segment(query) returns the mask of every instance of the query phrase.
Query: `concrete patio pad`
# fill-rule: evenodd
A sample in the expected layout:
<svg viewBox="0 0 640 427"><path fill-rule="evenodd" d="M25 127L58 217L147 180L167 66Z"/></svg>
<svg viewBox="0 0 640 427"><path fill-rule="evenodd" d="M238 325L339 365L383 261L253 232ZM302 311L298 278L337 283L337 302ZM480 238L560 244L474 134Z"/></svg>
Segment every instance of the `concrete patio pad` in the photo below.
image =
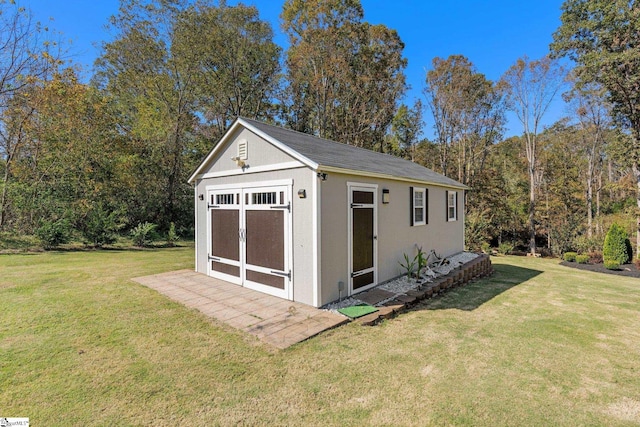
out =
<svg viewBox="0 0 640 427"><path fill-rule="evenodd" d="M282 349L307 339L323 331L348 322L346 317L299 303L286 300L242 287L190 270L180 270L156 275L133 278L134 281L155 290L188 307L194 308L207 315L236 328L257 336L261 341Z"/></svg>

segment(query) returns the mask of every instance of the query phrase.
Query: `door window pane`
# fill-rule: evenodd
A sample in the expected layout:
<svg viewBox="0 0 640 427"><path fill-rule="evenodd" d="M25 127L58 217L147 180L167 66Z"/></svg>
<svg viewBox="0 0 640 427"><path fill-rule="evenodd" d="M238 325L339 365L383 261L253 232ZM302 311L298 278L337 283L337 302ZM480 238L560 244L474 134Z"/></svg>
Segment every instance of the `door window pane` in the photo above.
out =
<svg viewBox="0 0 640 427"><path fill-rule="evenodd" d="M373 248L374 244L373 237L374 212L373 208L358 208L353 210L353 263L353 271L356 272L373 267L374 263Z"/></svg>
<svg viewBox="0 0 640 427"><path fill-rule="evenodd" d="M373 204L374 202L374 193L371 191L353 191L353 197L352 195L353 203L360 204Z"/></svg>

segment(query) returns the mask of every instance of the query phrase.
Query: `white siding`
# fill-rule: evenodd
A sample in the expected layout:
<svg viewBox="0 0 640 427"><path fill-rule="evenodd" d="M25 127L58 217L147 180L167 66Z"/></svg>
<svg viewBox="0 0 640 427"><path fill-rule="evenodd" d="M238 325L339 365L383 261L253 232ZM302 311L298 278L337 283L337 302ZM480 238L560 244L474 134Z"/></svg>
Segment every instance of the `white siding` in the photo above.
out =
<svg viewBox="0 0 640 427"><path fill-rule="evenodd" d="M205 195L205 189L207 185L257 183L263 181L272 181L288 179L293 180L292 216L293 226L293 292L295 301L313 305L313 199L313 182L316 174L305 167L263 172L251 172L252 167L262 167L277 164L290 164L294 159L248 131L241 129L203 172L203 176L215 172L228 171L234 175L200 179L196 179L196 253L198 258L196 262L196 271L207 274L207 200L199 200L199 195ZM238 173L240 169L231 158L237 154L236 143L238 139L247 139L249 146L246 172ZM308 196L303 199L298 197L297 192L303 188Z"/></svg>
<svg viewBox="0 0 640 427"><path fill-rule="evenodd" d="M347 247L348 237L347 217L348 207L347 181L378 184L378 282L383 282L402 274L402 270L398 262L402 260L404 252L413 257L416 253L416 245L420 246L427 254L433 248L440 256L449 256L464 250L464 209L462 205L463 191L459 190L459 204L458 221L448 222L446 216L446 188L414 184L428 189L428 224L419 226L410 226L410 190L411 184L397 181L371 179L333 173L329 175L326 181L320 183L322 203L321 225L322 233L321 262L322 274L321 305L338 299L338 281L344 282L346 287L349 272ZM381 204L382 189L390 189L390 204Z"/></svg>

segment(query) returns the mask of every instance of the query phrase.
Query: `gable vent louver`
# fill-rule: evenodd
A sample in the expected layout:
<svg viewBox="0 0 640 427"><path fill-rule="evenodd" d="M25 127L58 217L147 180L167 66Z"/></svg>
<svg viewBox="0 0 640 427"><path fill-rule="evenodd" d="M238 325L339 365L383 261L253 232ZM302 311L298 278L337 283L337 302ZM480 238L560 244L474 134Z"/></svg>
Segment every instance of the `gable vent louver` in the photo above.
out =
<svg viewBox="0 0 640 427"><path fill-rule="evenodd" d="M240 160L247 160L248 156L248 141L245 139L241 139L243 140L238 141L237 150L237 158Z"/></svg>

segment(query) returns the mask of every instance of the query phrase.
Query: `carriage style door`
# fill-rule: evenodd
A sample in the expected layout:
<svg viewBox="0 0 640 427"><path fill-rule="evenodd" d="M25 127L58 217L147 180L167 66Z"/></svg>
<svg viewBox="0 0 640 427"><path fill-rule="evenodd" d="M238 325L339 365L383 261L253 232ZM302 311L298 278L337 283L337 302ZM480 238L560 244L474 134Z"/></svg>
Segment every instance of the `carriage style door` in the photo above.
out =
<svg viewBox="0 0 640 427"><path fill-rule="evenodd" d="M359 292L377 284L377 268L376 264L377 254L377 217L376 202L377 186L370 186L362 184L348 184L349 202L349 263L350 267L349 290L351 294Z"/></svg>
<svg viewBox="0 0 640 427"><path fill-rule="evenodd" d="M291 185L277 185L266 187L212 189L208 191L209 210L209 275L253 289L283 298L292 299L292 278L290 254L291 248Z"/></svg>

